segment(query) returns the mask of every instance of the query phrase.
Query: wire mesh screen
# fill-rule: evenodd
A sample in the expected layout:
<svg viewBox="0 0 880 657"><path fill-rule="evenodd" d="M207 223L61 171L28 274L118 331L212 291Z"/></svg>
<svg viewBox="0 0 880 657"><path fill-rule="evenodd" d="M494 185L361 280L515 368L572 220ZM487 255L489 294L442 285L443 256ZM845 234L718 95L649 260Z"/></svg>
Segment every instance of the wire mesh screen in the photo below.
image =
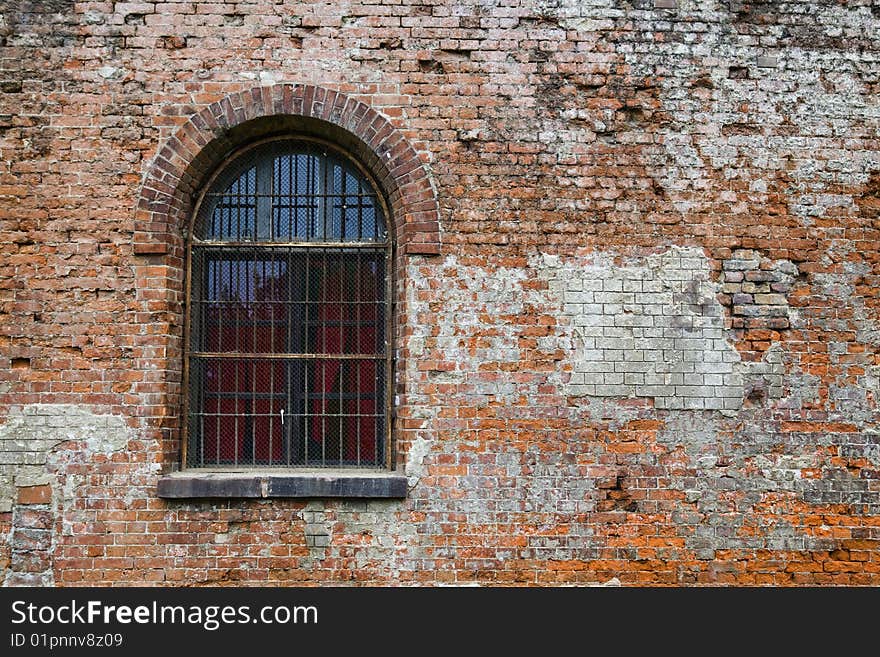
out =
<svg viewBox="0 0 880 657"><path fill-rule="evenodd" d="M192 466L378 467L386 464L388 362L388 244L382 213L372 186L351 164L296 142L284 142L232 163L206 195L194 233L190 264L190 300L188 372L189 397L187 465Z"/></svg>

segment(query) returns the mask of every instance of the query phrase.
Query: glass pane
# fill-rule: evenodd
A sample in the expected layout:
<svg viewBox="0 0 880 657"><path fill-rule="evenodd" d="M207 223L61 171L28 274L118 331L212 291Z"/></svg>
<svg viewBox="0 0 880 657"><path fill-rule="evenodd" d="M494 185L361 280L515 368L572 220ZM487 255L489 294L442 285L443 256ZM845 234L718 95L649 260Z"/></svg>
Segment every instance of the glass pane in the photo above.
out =
<svg viewBox="0 0 880 657"><path fill-rule="evenodd" d="M265 243L318 241L347 242L364 242L384 240L385 226L375 189L354 165L341 156L325 152L315 144L295 141L276 142L246 153L232 163L206 193L195 230L195 236L203 240Z"/></svg>
<svg viewBox="0 0 880 657"><path fill-rule="evenodd" d="M205 238L219 240L236 240L249 239L255 234L257 213L257 173L255 167L250 167L221 191L210 193L206 200L212 210Z"/></svg>

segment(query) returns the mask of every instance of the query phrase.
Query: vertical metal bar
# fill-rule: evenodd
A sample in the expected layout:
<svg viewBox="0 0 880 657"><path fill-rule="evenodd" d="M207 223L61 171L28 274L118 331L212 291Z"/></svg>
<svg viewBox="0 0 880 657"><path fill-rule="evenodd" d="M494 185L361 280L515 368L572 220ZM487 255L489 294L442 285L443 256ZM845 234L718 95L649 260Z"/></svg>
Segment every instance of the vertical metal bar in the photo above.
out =
<svg viewBox="0 0 880 657"><path fill-rule="evenodd" d="M240 411L239 407L240 395L240 384L239 380L240 360L235 361L235 378L234 411L234 463L238 466L239 432L239 423ZM239 320L240 304L236 304L236 309L233 330L235 336L236 352L240 353L239 344L239 336L240 332ZM234 278L236 287L239 285L239 268L236 266ZM232 269L230 273L232 278ZM235 265L238 265L238 260Z"/></svg>
<svg viewBox="0 0 880 657"><path fill-rule="evenodd" d="M341 177L341 188L339 191L341 195L339 198L340 212L340 218L339 241L341 242L345 241L346 227L347 201L346 191L347 189L347 174L343 167L335 164L333 165L334 173L338 170Z"/></svg>
<svg viewBox="0 0 880 657"><path fill-rule="evenodd" d="M205 467L205 396L204 376L193 376L194 365L191 363L188 369L189 376L196 380L197 386L193 392L193 386L190 386L190 391L187 396L190 400L190 406L194 401L197 412L194 416L187 414L187 429L194 429L187 438L188 441L193 438L197 438L199 442L195 445L194 456L198 460L199 466ZM184 466L189 466L188 459L184 459Z"/></svg>
<svg viewBox="0 0 880 657"><path fill-rule="evenodd" d="M322 466L326 465L326 436L327 438L326 424L327 412L325 395L326 397L326 359L322 364L321 408L321 434L320 438L321 446L321 464Z"/></svg>
<svg viewBox="0 0 880 657"><path fill-rule="evenodd" d="M297 154L292 156L291 169L290 191L291 195L290 199L291 203L291 219L292 223L290 237L290 241L295 241L302 238L299 233L299 160L300 156Z"/></svg>
<svg viewBox="0 0 880 657"><path fill-rule="evenodd" d="M240 351L238 340L237 324L239 308L234 296L234 289L238 276L238 260L231 259L226 262L227 269L225 273L228 278L225 282L228 284L228 297L221 302L223 306L229 310L229 321L231 325L231 343L227 349L237 352ZM223 292L221 289L221 299Z"/></svg>
<svg viewBox="0 0 880 657"><path fill-rule="evenodd" d="M259 323L256 296L256 288L258 268L257 247L253 246L251 250L250 261L247 265L246 274L246 301L245 305L246 315L242 323L245 328L250 328L252 354L257 352L257 343L259 332ZM252 359L250 371L251 397L248 414L251 432L251 464L255 465L255 420L257 416L256 361Z"/></svg>
<svg viewBox="0 0 880 657"><path fill-rule="evenodd" d="M384 214L380 210L381 206L378 202L378 198L374 195L370 197L373 219L373 239L378 241L380 233L380 218L384 220Z"/></svg>
<svg viewBox="0 0 880 657"><path fill-rule="evenodd" d="M296 198L293 173L297 159L297 155L288 155L288 162L288 203L291 207L287 207L288 217L288 229L287 234L289 240L293 241L296 237L293 232L293 221L292 217L296 210Z"/></svg>
<svg viewBox="0 0 880 657"><path fill-rule="evenodd" d="M363 181L359 180L357 188L357 241L363 241L363 208L364 196Z"/></svg>
<svg viewBox="0 0 880 657"><path fill-rule="evenodd" d="M384 440L382 429L379 420L381 411L384 404L384 400L385 394L380 400L381 380L379 374L382 363L376 359L373 364L373 385L374 393L373 416L371 419L373 426L373 433L374 437L373 444L373 456L372 465L376 466L380 466L379 451L380 441Z"/></svg>
<svg viewBox="0 0 880 657"><path fill-rule="evenodd" d="M355 301L355 321L354 332L357 341L356 350L361 353L361 343L362 330L360 314L361 292L365 285L365 281L362 270L362 253L359 249L356 253L356 266L353 281L354 289L352 295ZM362 362L358 361L356 365L357 379L355 383L356 397L354 401L354 405L356 412L355 418L356 432L356 445L357 465L361 466L361 442L360 425L361 401L363 393L361 378Z"/></svg>
<svg viewBox="0 0 880 657"><path fill-rule="evenodd" d="M257 383L256 360L251 360L251 377L252 395L250 413L251 441L251 465L256 465L256 418L258 417L257 396Z"/></svg>
<svg viewBox="0 0 880 657"><path fill-rule="evenodd" d="M303 274L299 284L304 287L298 288L298 294L302 302L302 323L296 325L297 332L295 337L296 343L300 346L303 353L309 353L312 347L310 339L309 322L309 315L310 307L309 302L310 286L309 253L300 253L300 259L303 264ZM298 378L296 382L297 408L300 415L303 429L302 434L296 438L303 441L301 452L305 463L309 455L307 448L311 431L310 422L310 410L307 398L308 384L310 369L310 361L306 360L302 365L302 369L297 370Z"/></svg>
<svg viewBox="0 0 880 657"><path fill-rule="evenodd" d="M221 282L221 277L223 276L222 267L223 260L212 260L212 265L214 265L214 288L213 297L216 310L217 351L223 351L223 319L225 312L225 308L220 293L222 287Z"/></svg>
<svg viewBox="0 0 880 657"><path fill-rule="evenodd" d="M343 385L344 377L344 368L346 361L341 359L339 365L339 396L338 409L337 413L338 417L339 447L339 456L340 466L343 460L345 451L344 442L345 435L343 418L344 414L343 390L345 386Z"/></svg>
<svg viewBox="0 0 880 657"><path fill-rule="evenodd" d="M286 292L286 302L283 312L286 322L286 332L285 351L290 352L296 351L292 341L291 331L293 320L296 315L296 307L293 301L294 285L293 253L289 248L286 252L287 267L284 277ZM288 428L282 427L282 433L283 447L286 452L286 463L289 468L291 464L292 447L289 437L292 433L291 422L296 422L291 401L291 369L294 364L284 364L285 386L283 404L292 420L288 424Z"/></svg>
<svg viewBox="0 0 880 657"><path fill-rule="evenodd" d="M222 351L223 339L223 318L226 310L220 294L220 289L222 289L222 281L224 273L221 266L223 260L214 261L215 269L214 283L215 282L214 298L217 299L216 303L217 311L218 351ZM219 388L215 394L215 408L214 412L215 416L216 459L219 463L221 457L221 424L223 420L222 413L223 408ZM224 366L218 363L219 368ZM217 378L219 383L220 377Z"/></svg>
<svg viewBox="0 0 880 657"><path fill-rule="evenodd" d="M380 300L376 298L380 294L380 285L386 286L386 298L388 293L386 263L382 263L377 253L372 255L376 270L375 286L371 301L374 309L374 354L383 354L382 343L385 337L385 333L382 329L382 323L385 319L384 308ZM387 395L382 386L381 368L384 363L376 358L373 365L373 383L374 399L372 424L373 422L374 444L373 465L380 466L380 440L385 440L379 420L380 415L383 411ZM378 225L378 219L374 210L374 226Z"/></svg>
<svg viewBox="0 0 880 657"><path fill-rule="evenodd" d="M270 328L270 343L267 351L272 354L277 353L275 341L275 322L276 308L275 299L277 292L275 288L277 278L273 276L270 284L266 274L266 261L263 260L263 280L265 304ZM273 460L273 428L275 401L274 391L275 361L269 360L269 398L268 404L269 422L269 449L268 460L270 465L274 465ZM277 252L273 249L270 271L275 270Z"/></svg>
<svg viewBox="0 0 880 657"><path fill-rule="evenodd" d="M314 360L307 360L302 364L303 380L303 411L302 415L303 431L303 462L306 467L309 463L309 441L311 433L311 426L312 414L308 392L309 388L309 376L310 368Z"/></svg>
<svg viewBox="0 0 880 657"><path fill-rule="evenodd" d="M267 363L269 367L270 384L270 388L268 404L269 430L268 453L267 460L269 465L277 465L274 461L273 441L274 435L274 417L275 411L274 378L277 361L269 359ZM283 433L283 408L281 411L281 428Z"/></svg>
<svg viewBox="0 0 880 657"><path fill-rule="evenodd" d="M391 433L392 413L391 401L392 395L392 360L390 340L393 328L391 307L393 290L392 285L392 247L388 239L385 248L385 264L382 272L385 283L384 299L380 304L384 319L384 341L385 371L383 396L384 394L384 416L385 450L385 466L390 469L392 465ZM378 212L376 218L376 224L380 223ZM377 412L375 422L379 422L379 416ZM378 395L379 386L377 382L376 390ZM378 446L378 434L376 443ZM376 460L378 464L378 453Z"/></svg>
<svg viewBox="0 0 880 657"><path fill-rule="evenodd" d="M262 302L264 305L264 312L268 315L270 339L267 351L273 353L276 351L275 340L275 282L276 278L267 276L266 272L267 259L269 264L270 275L274 272L277 261L277 250L272 248L269 252L271 255L271 260L265 257L262 261L263 275L262 285L264 298Z"/></svg>
<svg viewBox="0 0 880 657"><path fill-rule="evenodd" d="M324 241L328 240L327 224L328 222L328 207L330 204L327 197L328 191L327 179L328 173L328 160L325 153L324 157L320 159L320 172L322 177L322 181L319 187L320 192L318 197L322 206L321 212L323 224L322 237Z"/></svg>
<svg viewBox="0 0 880 657"><path fill-rule="evenodd" d="M350 316L350 308L347 302L346 295L347 282L346 278L346 267L343 250L339 249L339 268L340 272L339 283L340 314L339 321L340 329L339 350L340 354L344 354L351 338L349 328L346 324ZM348 362L344 359L339 359L338 386L339 399L337 407L339 440L339 461L341 466L345 456L345 440L346 436L345 427L345 407L344 392L346 388L346 376L345 367Z"/></svg>
<svg viewBox="0 0 880 657"><path fill-rule="evenodd" d="M328 283L327 250L323 248L322 253L323 264L322 271L322 277L320 282L321 294L321 303L319 307L319 314L323 316L320 321L320 329L322 340L322 349L321 353L327 354L327 329L326 325L328 312L326 299ZM321 368L322 372L321 395L321 425L322 427L320 439L321 443L321 454L322 466L326 465L326 440L327 436L326 421L327 412L326 399L326 360L323 360Z"/></svg>
<svg viewBox="0 0 880 657"><path fill-rule="evenodd" d="M252 263L248 266L247 295L247 317L250 321L251 327L251 353L259 353L258 348L259 323L258 308L258 302L256 296L256 292L258 269L261 261L266 260L257 257L257 246L251 247L251 255Z"/></svg>
<svg viewBox="0 0 880 657"><path fill-rule="evenodd" d="M221 461L222 447L222 436L221 425L223 421L223 417L222 413L223 409L221 400L223 398L218 394L215 398L215 408L214 412L215 418L215 429L216 455L215 459L218 463ZM218 363L218 368L223 366Z"/></svg>
<svg viewBox="0 0 880 657"><path fill-rule="evenodd" d="M263 219L266 229L265 238L261 234L258 240L255 234L255 241L268 242L278 241L277 231L275 230L276 222L275 218L278 207L277 203L280 193L280 185L279 185L281 165L281 158L277 156L270 157L267 166L267 176L266 191L268 195L264 202L267 207L268 211Z"/></svg>
<svg viewBox="0 0 880 657"><path fill-rule="evenodd" d="M205 397L204 388L204 376L202 372L197 380L197 391L198 401L197 405L198 411L198 422L199 426L197 434L198 438L198 455L200 467L204 467L205 462L204 451L205 438L204 427L204 401ZM189 369L190 373L193 369L192 364ZM200 370L202 369L200 365Z"/></svg>
<svg viewBox="0 0 880 657"><path fill-rule="evenodd" d="M306 195L309 200L309 206L307 214L309 218L307 229L307 240L317 238L318 232L317 227L319 206L316 200L315 191L315 179L316 159L309 154L306 159L307 165Z"/></svg>
<svg viewBox="0 0 880 657"><path fill-rule="evenodd" d="M229 195L235 193L234 185L228 192L224 191L224 193L221 197L221 203L223 203L223 216L225 220L225 225L222 231L221 239L225 239L230 235L232 226L232 210L230 206L231 200Z"/></svg>
<svg viewBox="0 0 880 657"><path fill-rule="evenodd" d="M253 241L271 241L273 237L272 222L274 199L273 181L275 162L274 153L270 153L258 160L255 169L255 185Z"/></svg>
<svg viewBox="0 0 880 657"><path fill-rule="evenodd" d="M312 307L312 251L306 251L306 332L305 337L306 347L311 355L317 350L318 322L310 318ZM309 390L318 382L317 372L312 371L312 381L310 387L309 380L310 368L318 363L314 358L306 363L305 380L305 388L303 392L303 403L305 404L303 414L305 420L306 430L304 439L305 443L306 462L308 462L309 447L312 430L312 414L314 410L312 406L312 401L318 401L310 399ZM313 330L312 324L316 325Z"/></svg>
<svg viewBox="0 0 880 657"><path fill-rule="evenodd" d="M204 298L206 292L210 300L210 278L209 271L212 261L208 261L208 267L203 261L198 265L200 295L197 319L197 330L196 343L203 349L207 340L207 313L210 306ZM204 466L204 450L206 438L204 430L205 402L206 395L205 386L205 361L200 359L198 381L197 385L198 395L197 411L199 419L198 441L200 466ZM190 356L187 360L187 370L185 380L192 390L192 385L188 379L194 365ZM190 253L190 294L192 299L192 259L197 253ZM193 338L188 336L190 341L187 347L191 349ZM192 311L190 309L190 320Z"/></svg>
<svg viewBox="0 0 880 657"><path fill-rule="evenodd" d="M301 190L301 194L307 199L307 203L303 203L298 195L297 204L302 203L304 209L304 219L305 223L304 240L310 241L312 233L312 226L314 219L313 215L313 210L311 206L312 199L311 190L311 158L304 155L305 173L304 189Z"/></svg>

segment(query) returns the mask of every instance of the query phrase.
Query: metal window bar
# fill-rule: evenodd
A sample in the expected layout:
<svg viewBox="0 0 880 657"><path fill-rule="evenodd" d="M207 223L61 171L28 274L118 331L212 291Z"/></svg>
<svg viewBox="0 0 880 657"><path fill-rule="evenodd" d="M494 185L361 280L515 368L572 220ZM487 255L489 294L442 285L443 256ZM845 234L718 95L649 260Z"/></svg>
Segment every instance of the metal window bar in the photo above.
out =
<svg viewBox="0 0 880 657"><path fill-rule="evenodd" d="M211 213L193 233L190 257L191 307L187 369L191 393L188 397L187 448L189 466L377 467L388 466L387 423L391 354L387 344L390 246L385 235L377 197L361 174L313 151L286 155L248 167L243 175L218 193L212 189L206 196ZM313 217L300 227L301 210ZM301 164L307 168L301 180Z"/></svg>

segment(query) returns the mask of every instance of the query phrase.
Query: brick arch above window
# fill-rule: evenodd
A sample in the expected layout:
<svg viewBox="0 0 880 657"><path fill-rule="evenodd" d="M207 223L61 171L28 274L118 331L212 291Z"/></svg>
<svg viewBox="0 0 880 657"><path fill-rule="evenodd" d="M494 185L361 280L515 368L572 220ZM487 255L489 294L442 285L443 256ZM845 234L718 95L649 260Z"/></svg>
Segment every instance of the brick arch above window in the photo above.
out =
<svg viewBox="0 0 880 657"><path fill-rule="evenodd" d="M347 150L372 172L387 198L394 222L391 227L400 254L440 254L439 208L427 169L410 143L388 119L361 101L336 91L315 86L286 84L255 88L232 94L204 108L181 126L156 155L143 183L136 209L133 248L137 255L168 254L182 249L181 237L191 215L198 190L214 169L239 147L255 139L286 133L299 132L324 138Z"/></svg>

